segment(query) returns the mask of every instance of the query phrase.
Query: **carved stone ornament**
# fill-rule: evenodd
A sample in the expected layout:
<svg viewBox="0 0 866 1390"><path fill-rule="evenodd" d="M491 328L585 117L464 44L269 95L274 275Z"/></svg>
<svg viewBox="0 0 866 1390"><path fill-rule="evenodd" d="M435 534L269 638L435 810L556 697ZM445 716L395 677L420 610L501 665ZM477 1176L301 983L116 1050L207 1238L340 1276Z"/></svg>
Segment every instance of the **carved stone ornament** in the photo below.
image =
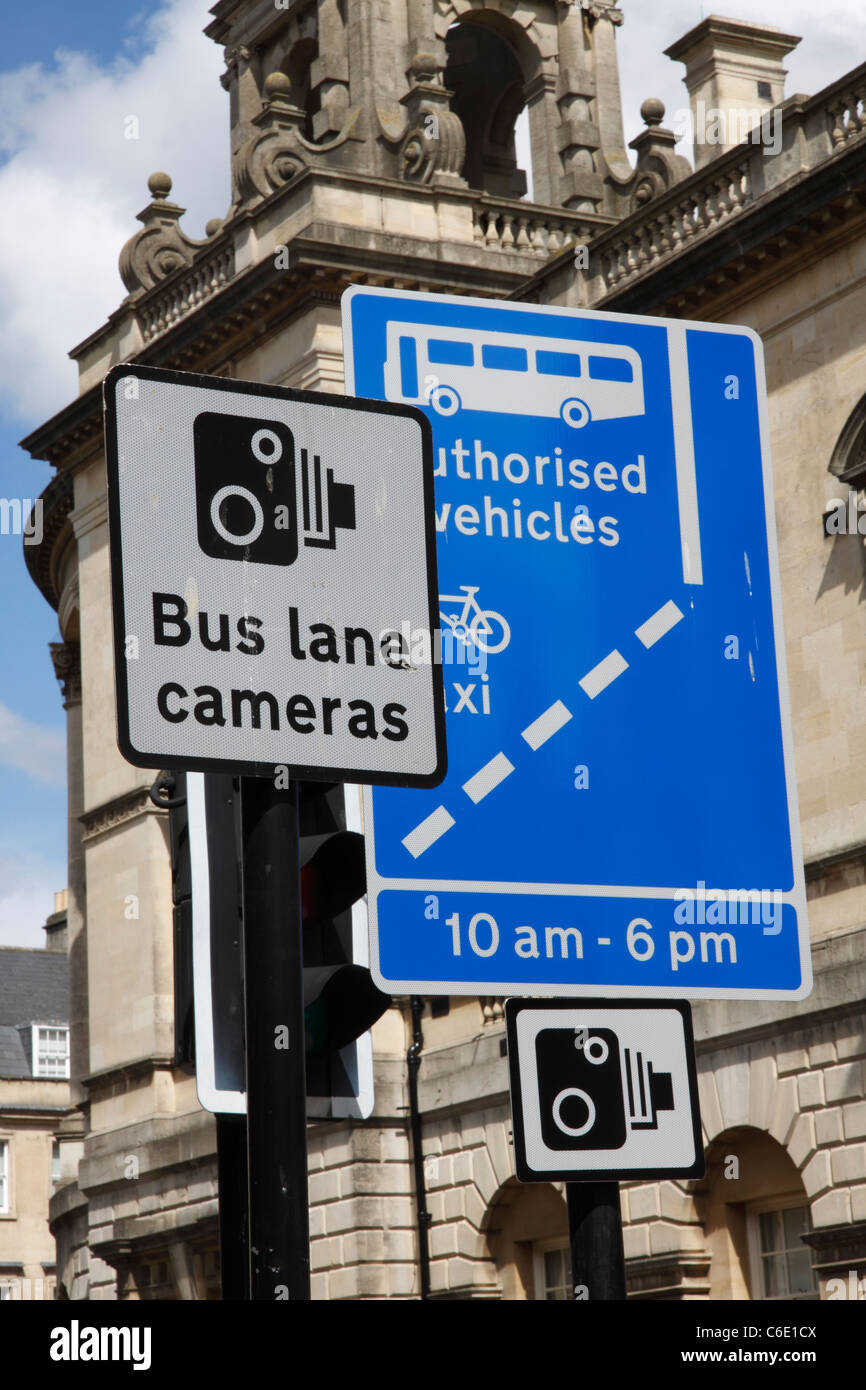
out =
<svg viewBox="0 0 866 1390"><path fill-rule="evenodd" d="M404 108L397 101L381 101L376 104L376 114L380 130L387 142L398 145L403 139L406 133L408 122L408 117Z"/></svg>
<svg viewBox="0 0 866 1390"><path fill-rule="evenodd" d="M252 120L259 131L239 149L235 157L235 175L241 203L259 196L266 197L279 188L289 183L320 156L331 151L352 137L360 115L360 107L348 110L342 130L333 139L317 143L310 141L302 134L307 114L294 103L291 80L284 74L276 71L265 79L262 111Z"/></svg>
<svg viewBox="0 0 866 1390"><path fill-rule="evenodd" d="M450 93L440 81L441 68L434 55L419 52L409 67L410 91L400 100L408 115L408 128L401 145L400 160L402 177L410 181L428 183L435 178L462 183L461 172L465 160L466 148L465 132L460 118L449 109Z"/></svg>
<svg viewBox="0 0 866 1390"><path fill-rule="evenodd" d="M119 270L126 289L133 294L149 289L181 267L192 263L196 250L208 242L189 239L177 225L186 210L166 200L173 184L167 174L159 172L151 175L147 183L154 200L136 217L144 226L126 242L120 253Z"/></svg>
<svg viewBox="0 0 866 1390"><path fill-rule="evenodd" d="M646 127L629 145L637 152L637 162L630 191L627 185L622 189L628 199L628 212L638 211L682 179L689 177L693 171L688 161L675 152L676 135L662 126L665 110L664 104L658 98L647 98L639 108Z"/></svg>
<svg viewBox="0 0 866 1390"><path fill-rule="evenodd" d="M245 45L227 46L224 51L224 58L227 70L220 76L220 82L225 90L229 90L232 80L241 61L249 62L252 56L253 49Z"/></svg>
<svg viewBox="0 0 866 1390"><path fill-rule="evenodd" d="M65 707L79 703L81 699L81 677L80 644L76 641L48 643L56 679L61 683L62 693Z"/></svg>
<svg viewBox="0 0 866 1390"><path fill-rule="evenodd" d="M622 25L624 16L622 12L616 5L605 0L580 0L580 7L592 20L605 19L615 25Z"/></svg>
<svg viewBox="0 0 866 1390"><path fill-rule="evenodd" d="M437 106L421 104L418 123L407 133L401 151L403 175L409 181L429 182L435 174L458 178L465 159L466 148L465 135L462 123L454 113L440 110Z"/></svg>

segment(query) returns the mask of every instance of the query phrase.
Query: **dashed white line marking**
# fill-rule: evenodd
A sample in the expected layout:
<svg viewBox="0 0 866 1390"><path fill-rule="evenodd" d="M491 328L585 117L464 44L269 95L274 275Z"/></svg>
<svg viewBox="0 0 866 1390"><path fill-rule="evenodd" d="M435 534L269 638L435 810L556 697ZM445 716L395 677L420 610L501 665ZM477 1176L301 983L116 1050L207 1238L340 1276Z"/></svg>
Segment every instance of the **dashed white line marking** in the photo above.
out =
<svg viewBox="0 0 866 1390"><path fill-rule="evenodd" d="M402 842L413 858L417 858L454 825L454 819L443 805L441 805L403 838Z"/></svg>
<svg viewBox="0 0 866 1390"><path fill-rule="evenodd" d="M644 647L648 649L670 631L685 616L672 600L664 605L647 620L635 630L635 634Z"/></svg>
<svg viewBox="0 0 866 1390"><path fill-rule="evenodd" d="M534 752L540 747L572 718L572 714L562 702L558 700L522 731L522 737Z"/></svg>
<svg viewBox="0 0 866 1390"><path fill-rule="evenodd" d="M413 858L418 858L455 824L454 817L441 805L403 838L402 843ZM504 753L498 753L463 785L464 791L476 805L516 769ZM574 717L561 700L557 700L524 730L521 735L534 752ZM594 699L629 667L619 650L614 649L578 682L589 699ZM681 620L684 615L671 599L634 632L645 648L649 648ZM611 938L597 938L599 945L611 945ZM699 576L686 582L702 582ZM750 652L750 664L754 680L754 670Z"/></svg>
<svg viewBox="0 0 866 1390"><path fill-rule="evenodd" d="M503 781L514 770L514 766L504 754L500 752L476 773L464 784L462 789L476 805Z"/></svg>
<svg viewBox="0 0 866 1390"><path fill-rule="evenodd" d="M628 664L618 650L614 649L579 681L580 686L590 699L594 699L600 693L628 668Z"/></svg>

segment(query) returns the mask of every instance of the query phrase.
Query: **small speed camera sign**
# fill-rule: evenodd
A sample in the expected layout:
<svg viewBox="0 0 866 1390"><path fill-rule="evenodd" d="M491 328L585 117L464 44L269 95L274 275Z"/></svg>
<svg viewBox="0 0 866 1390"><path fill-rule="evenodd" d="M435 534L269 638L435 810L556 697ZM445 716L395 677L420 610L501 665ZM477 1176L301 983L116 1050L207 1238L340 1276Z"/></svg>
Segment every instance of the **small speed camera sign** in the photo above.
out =
<svg viewBox="0 0 866 1390"><path fill-rule="evenodd" d="M104 382L119 742L123 756L136 765L267 775L284 766L301 778L433 787L445 773L442 671L433 658L437 605L430 426L417 409L128 365L114 368Z"/></svg>
<svg viewBox="0 0 866 1390"><path fill-rule="evenodd" d="M695 1178L703 1176L704 1164L690 1006L684 1001L508 999L505 1006L517 1177L522 1181L639 1180L663 1177Z"/></svg>

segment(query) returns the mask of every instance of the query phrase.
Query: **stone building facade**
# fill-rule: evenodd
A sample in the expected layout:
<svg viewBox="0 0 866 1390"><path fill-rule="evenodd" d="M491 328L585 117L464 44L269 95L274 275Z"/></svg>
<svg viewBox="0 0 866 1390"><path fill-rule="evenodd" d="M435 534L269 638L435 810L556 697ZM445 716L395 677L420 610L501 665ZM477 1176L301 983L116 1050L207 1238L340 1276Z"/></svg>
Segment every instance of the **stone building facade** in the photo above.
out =
<svg viewBox="0 0 866 1390"><path fill-rule="evenodd" d="M69 1108L69 1038L64 893L55 894L55 911L46 923L47 949L0 947L0 1301L46 1301L56 1296L56 1246L48 1224L49 1202L59 1180L59 1150L54 1131Z"/></svg>
<svg viewBox="0 0 866 1390"><path fill-rule="evenodd" d="M233 203L198 242L186 237L168 176L159 173L119 264L127 295L109 320L76 348L80 396L23 442L58 469L44 496L45 540L26 549L31 574L60 619L57 671L66 681L69 761L69 943L73 1102L58 1131L64 1166L51 1211L61 1287L70 1298L208 1298L219 1294L215 1123L198 1107L193 1078L174 1066L171 893L165 817L147 797L151 775L127 766L116 749L100 384L109 367L124 360L331 392L343 389L340 293L358 283L750 324L765 341L785 624L815 969L814 993L801 1003L701 1001L694 1010L708 1168L701 1182L621 1185L630 1294L637 1298L839 1297L837 1281L866 1273L866 809L862 536L826 534L822 520L831 500L866 488L866 66L814 96L785 96L783 59L797 37L711 15L668 51L683 64L697 125L709 103L717 126L696 136L696 170L678 154L660 102L646 100L633 165L625 153L615 44L629 41L618 8L602 0L293 0L218 0L206 35L225 48ZM376 1103L370 1120L316 1122L308 1132L314 1298L420 1297L419 1247L429 1244L431 1297L517 1299L564 1296L566 1224L562 1190L514 1181L501 999L427 1001L419 1084L425 1190L415 1190L408 1119L407 1054L412 1038L408 1001L398 1000L375 1028ZM515 118L527 108L534 198L527 202L514 144Z"/></svg>

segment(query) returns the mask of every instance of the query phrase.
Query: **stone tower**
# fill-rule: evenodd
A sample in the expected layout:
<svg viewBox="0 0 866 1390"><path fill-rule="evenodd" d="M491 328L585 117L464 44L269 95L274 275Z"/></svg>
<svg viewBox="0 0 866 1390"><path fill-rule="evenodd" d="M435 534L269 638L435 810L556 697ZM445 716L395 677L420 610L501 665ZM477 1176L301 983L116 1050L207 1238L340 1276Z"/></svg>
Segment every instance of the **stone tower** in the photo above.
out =
<svg viewBox="0 0 866 1390"><path fill-rule="evenodd" d="M607 0L489 0L389 0L384 4L352 4L342 0L298 0L285 6L222 0L206 33L225 47L230 96L235 206L284 184L307 168L345 171L423 186L477 190L505 198L518 198L526 190L515 160L514 123L523 107L529 111L536 202L599 214L616 212L616 181L632 175L625 161L614 34L622 13Z"/></svg>

